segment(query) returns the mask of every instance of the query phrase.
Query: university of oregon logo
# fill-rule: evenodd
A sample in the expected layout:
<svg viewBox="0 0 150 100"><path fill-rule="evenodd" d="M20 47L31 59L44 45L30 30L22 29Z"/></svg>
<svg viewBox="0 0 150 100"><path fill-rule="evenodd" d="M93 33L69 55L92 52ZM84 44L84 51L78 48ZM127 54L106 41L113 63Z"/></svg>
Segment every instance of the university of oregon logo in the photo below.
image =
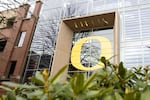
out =
<svg viewBox="0 0 150 100"><path fill-rule="evenodd" d="M78 69L87 71L92 70L96 70L104 66L102 64L100 61L94 66L90 67L83 66L80 61L81 50L82 48L83 43L87 42L85 41L94 40L98 40L100 42L101 46L101 50L100 54L101 52L100 56L105 56L106 58L106 59L111 57L112 53L112 47L110 42L109 39L106 38L101 36L88 36L90 37L86 37L81 39L76 42L72 49L71 56L71 62L74 67Z"/></svg>

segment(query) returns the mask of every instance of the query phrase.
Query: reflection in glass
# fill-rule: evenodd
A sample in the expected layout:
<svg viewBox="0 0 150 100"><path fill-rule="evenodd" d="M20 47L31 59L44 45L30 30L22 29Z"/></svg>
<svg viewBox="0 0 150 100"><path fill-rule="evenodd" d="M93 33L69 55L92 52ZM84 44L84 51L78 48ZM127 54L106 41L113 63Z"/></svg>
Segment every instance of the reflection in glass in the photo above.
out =
<svg viewBox="0 0 150 100"><path fill-rule="evenodd" d="M29 71L31 70L27 71L26 70L24 77L23 82L30 82L29 77L32 77L34 74L33 75L34 71L33 70Z"/></svg>
<svg viewBox="0 0 150 100"><path fill-rule="evenodd" d="M150 0L139 0L140 5L141 4L145 4L150 3Z"/></svg>
<svg viewBox="0 0 150 100"><path fill-rule="evenodd" d="M124 0L125 4L124 6L133 6L138 4L138 0Z"/></svg>
<svg viewBox="0 0 150 100"><path fill-rule="evenodd" d="M106 10L114 9L118 7L118 0L93 0L93 3L92 8L93 6L92 10L93 8L92 12L96 12Z"/></svg>
<svg viewBox="0 0 150 100"><path fill-rule="evenodd" d="M49 68L50 65L51 67L52 63L51 55L43 54L41 57L39 68L41 69L45 68Z"/></svg>
<svg viewBox="0 0 150 100"><path fill-rule="evenodd" d="M36 69L37 68L40 57L39 55L31 55L29 59L29 62L28 69Z"/></svg>
<svg viewBox="0 0 150 100"><path fill-rule="evenodd" d="M100 58L101 54L101 45L100 41L99 41L95 39L91 39L93 40L89 40L82 44L80 59L81 64L86 67L92 67L98 64L99 60L98 59ZM81 39L84 38L92 36L101 36L106 38L109 39L112 45L113 48L113 29L106 29L104 30L92 30L81 32L75 32L73 37L72 46L73 47L76 42ZM73 67L73 64L72 66L71 61L69 67L68 71L70 71L67 73L72 74L75 72L86 72L89 76L91 73L92 72L82 71L77 69ZM110 60L113 61L113 59ZM109 47L108 49L110 49ZM112 55L113 57L113 54Z"/></svg>

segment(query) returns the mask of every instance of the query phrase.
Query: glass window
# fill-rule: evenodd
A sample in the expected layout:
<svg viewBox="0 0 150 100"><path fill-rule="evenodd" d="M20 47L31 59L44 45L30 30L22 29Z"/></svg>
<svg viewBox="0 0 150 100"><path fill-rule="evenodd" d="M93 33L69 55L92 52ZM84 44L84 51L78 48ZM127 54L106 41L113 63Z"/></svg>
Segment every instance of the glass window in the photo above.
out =
<svg viewBox="0 0 150 100"><path fill-rule="evenodd" d="M4 49L6 45L7 41L6 39L0 39L0 51L1 53Z"/></svg>
<svg viewBox="0 0 150 100"><path fill-rule="evenodd" d="M10 17L12 18L8 18L7 21L7 27L12 27L14 23L16 17Z"/></svg>
<svg viewBox="0 0 150 100"><path fill-rule="evenodd" d="M92 67L96 65L97 65L98 61L98 60L101 56L101 50L105 50L102 48L101 49L101 44L102 40L101 42L95 39L90 39L92 40L89 40L82 44L81 51L80 60L81 64L88 67ZM111 54L113 57L113 29L107 29L103 30L99 30L84 32L77 32L74 34L73 41L72 40L73 45L73 47L75 43L79 40L86 37L95 36L100 36L106 38L110 41L112 48L104 48L107 49L112 50L112 54ZM69 71L80 71L75 68L73 68L73 65L70 65L71 68L69 68ZM114 60L112 59L111 59L112 61ZM104 40L103 42L105 42Z"/></svg>
<svg viewBox="0 0 150 100"><path fill-rule="evenodd" d="M77 2L87 2L88 4L89 0L77 0Z"/></svg>
<svg viewBox="0 0 150 100"><path fill-rule="evenodd" d="M108 10L112 9L117 8L118 2L118 0L93 0L93 8L92 12L103 11L104 10Z"/></svg>
<svg viewBox="0 0 150 100"><path fill-rule="evenodd" d="M123 48L122 48L124 52L122 52L124 56L123 60L122 58L121 60L125 62L125 66L129 68L130 67L138 67L138 66L143 64L142 61L142 50L140 49L142 49L141 45L134 44L130 46L127 46L127 45Z"/></svg>
<svg viewBox="0 0 150 100"><path fill-rule="evenodd" d="M77 12L77 4L75 3L73 4L69 3L65 5L67 6L64 7L64 17L71 17L76 16Z"/></svg>
<svg viewBox="0 0 150 100"><path fill-rule="evenodd" d="M27 14L26 18L30 18L32 15L36 4L34 0L34 2L32 1L33 2L30 1L29 5L30 3L30 7L27 13Z"/></svg>
<svg viewBox="0 0 150 100"><path fill-rule="evenodd" d="M139 15L139 11L137 10L130 10L132 11L127 11L123 14L125 14L124 17L124 31L123 29L124 33L124 40L133 40L134 41L136 39L140 39L140 24L139 20L140 22Z"/></svg>
<svg viewBox="0 0 150 100"><path fill-rule="evenodd" d="M73 3L73 4L77 2L77 0L64 0L63 4L64 3L65 4L69 4ZM81 1L82 1L83 0L81 0Z"/></svg>
<svg viewBox="0 0 150 100"><path fill-rule="evenodd" d="M56 40L56 38L58 31L58 27L59 23L58 25L59 21L57 20L40 20L37 26L34 37L33 38L30 50L40 54L53 54Z"/></svg>
<svg viewBox="0 0 150 100"><path fill-rule="evenodd" d="M110 9L117 8L118 0L105 0L106 9Z"/></svg>
<svg viewBox="0 0 150 100"><path fill-rule="evenodd" d="M148 46L144 46L144 66L150 65L150 46L149 48L150 43Z"/></svg>
<svg viewBox="0 0 150 100"><path fill-rule="evenodd" d="M0 28L12 28L14 23L15 18L16 18L14 14L13 16L15 17L11 17L7 18L5 15L1 14L0 15ZM8 11L8 13L9 13L9 12Z"/></svg>
<svg viewBox="0 0 150 100"><path fill-rule="evenodd" d="M87 12L88 8L88 3L86 2L81 2L83 3L78 3L77 6L77 15L80 15L78 16L82 15L86 15L88 11Z"/></svg>
<svg viewBox="0 0 150 100"><path fill-rule="evenodd" d="M64 0L41 0L44 2L43 5L43 10L46 9L50 9L57 8L63 6L64 2Z"/></svg>
<svg viewBox="0 0 150 100"><path fill-rule="evenodd" d="M25 73L24 77L22 81L24 82L22 83L26 82L30 82L29 77L32 77L34 75L35 71L33 70L27 70Z"/></svg>
<svg viewBox="0 0 150 100"><path fill-rule="evenodd" d="M8 71L7 78L10 78L11 74L12 76L13 74L14 73L17 62L18 61L11 61L9 67Z"/></svg>
<svg viewBox="0 0 150 100"><path fill-rule="evenodd" d="M145 9L141 9L141 15L140 13L141 17L141 21L142 35L145 40L147 37L147 40L150 36L150 16L149 18L150 14L150 8L143 8Z"/></svg>
<svg viewBox="0 0 150 100"><path fill-rule="evenodd" d="M92 12L94 12L101 11L105 9L105 0L93 0L93 5Z"/></svg>
<svg viewBox="0 0 150 100"><path fill-rule="evenodd" d="M41 14L42 20L49 20L49 19L53 20L60 19L61 15L62 8L58 7L59 8L48 9L44 9L42 13ZM40 18L40 20L41 20L41 19Z"/></svg>
<svg viewBox="0 0 150 100"><path fill-rule="evenodd" d="M22 47L25 39L26 33L27 32L21 32L19 37L17 41L17 45L18 47Z"/></svg>
<svg viewBox="0 0 150 100"><path fill-rule="evenodd" d="M35 54L35 53L33 52L31 53L34 53L34 54L32 54L28 59L29 61L28 65L28 69L36 69L38 67L40 59L40 56Z"/></svg>
<svg viewBox="0 0 150 100"><path fill-rule="evenodd" d="M145 66L150 64L149 62L150 60L149 53L150 55L150 50L149 45L150 47L150 43L149 39L150 35L149 36L150 31L149 26L150 28L150 22L149 24L150 17L149 19L150 14L149 12L150 8L143 8L141 9L139 8L136 10L125 11L123 14L121 12L120 14L122 14L122 30L123 29L122 33L121 46L121 53L120 58L121 56L121 61L124 61L126 67L138 67L140 65Z"/></svg>
<svg viewBox="0 0 150 100"><path fill-rule="evenodd" d="M150 3L150 0L139 0L140 5L141 4L145 4Z"/></svg>
<svg viewBox="0 0 150 100"><path fill-rule="evenodd" d="M142 42L140 41L141 37L140 25L140 21L139 10L138 9L136 10L132 10L126 11L123 13L119 13L122 14L123 14L121 19L122 21L122 33L121 37L122 36L120 48L121 48L120 50L121 54L120 52L121 61L124 61L126 67L135 67L143 64L142 57Z"/></svg>
<svg viewBox="0 0 150 100"><path fill-rule="evenodd" d="M52 61L51 55L45 54L44 53L41 57L39 68L43 69L44 68L49 68L49 65L50 67L52 63L50 62L52 62L51 59Z"/></svg>
<svg viewBox="0 0 150 100"><path fill-rule="evenodd" d="M130 6L137 5L138 4L138 0L124 0L124 6Z"/></svg>

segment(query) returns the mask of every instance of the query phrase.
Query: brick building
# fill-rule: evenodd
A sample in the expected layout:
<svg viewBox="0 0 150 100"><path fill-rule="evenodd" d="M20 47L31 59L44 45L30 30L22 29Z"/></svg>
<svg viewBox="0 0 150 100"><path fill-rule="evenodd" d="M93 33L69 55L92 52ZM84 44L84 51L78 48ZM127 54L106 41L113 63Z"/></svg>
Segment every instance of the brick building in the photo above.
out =
<svg viewBox="0 0 150 100"><path fill-rule="evenodd" d="M30 18L28 17L27 16L30 6L29 4L25 4L18 7L20 8L10 9L12 10L2 11L0 14L0 54L0 68L1 66L0 73L0 80L9 80L17 82L19 82L21 77L24 70L24 66L25 62L31 42L38 19L42 3L40 0L36 1L36 2L34 10Z"/></svg>

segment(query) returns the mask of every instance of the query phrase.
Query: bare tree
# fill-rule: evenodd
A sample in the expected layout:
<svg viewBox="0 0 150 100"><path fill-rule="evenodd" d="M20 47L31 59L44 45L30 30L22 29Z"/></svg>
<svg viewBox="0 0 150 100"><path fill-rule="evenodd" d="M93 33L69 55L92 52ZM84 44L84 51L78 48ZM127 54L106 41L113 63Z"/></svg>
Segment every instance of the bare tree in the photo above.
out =
<svg viewBox="0 0 150 100"><path fill-rule="evenodd" d="M17 8L22 5L30 2L27 0L0 0L0 28L2 28L8 26L9 24L13 24L14 22L15 17L13 16L17 16L15 15L20 14ZM3 35L5 38L5 35L0 32L1 37ZM31 12L29 11L29 13L33 13ZM22 20L21 18L20 20Z"/></svg>
<svg viewBox="0 0 150 100"><path fill-rule="evenodd" d="M49 16L45 18L41 18L43 17L41 15L40 17L37 28L35 32L35 34L32 42L31 49L31 50L35 50L36 52L36 50L40 52L40 51L44 53L46 53L50 52L51 56L52 54L53 56L56 42L57 34L59 30L59 28L60 20L67 17L71 17L75 16L76 9L75 6L67 5L65 5L67 6L63 8L59 8L53 9L52 16Z"/></svg>

